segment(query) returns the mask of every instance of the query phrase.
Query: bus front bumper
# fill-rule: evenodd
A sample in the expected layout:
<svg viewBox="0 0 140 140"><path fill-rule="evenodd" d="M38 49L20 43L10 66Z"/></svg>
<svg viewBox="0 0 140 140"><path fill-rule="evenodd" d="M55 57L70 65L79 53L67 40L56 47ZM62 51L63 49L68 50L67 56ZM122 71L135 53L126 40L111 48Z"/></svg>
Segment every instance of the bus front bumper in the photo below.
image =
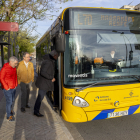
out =
<svg viewBox="0 0 140 140"><path fill-rule="evenodd" d="M118 115L117 117L117 114L123 113L125 114L121 115L122 116L134 114L140 113L140 105L136 105L122 108L111 109L107 110L101 110L97 111L99 110L91 111L84 111L84 108L78 107L75 106L68 102L64 100L63 99L63 104L64 102L65 106L62 106L62 110L61 112L62 118L66 121L75 123L84 122L95 120L104 119L119 117L121 116ZM109 113L114 113L115 115L113 117L109 115L111 114ZM127 114L124 113L127 112Z"/></svg>
<svg viewBox="0 0 140 140"><path fill-rule="evenodd" d="M75 105L71 105L73 104L66 101L67 100L62 100L63 103L61 104L63 105L62 108L61 112L62 118L66 121L75 123L80 122L87 122L88 120L87 116L83 108L74 106Z"/></svg>
<svg viewBox="0 0 140 140"><path fill-rule="evenodd" d="M96 120L105 119L114 118L123 116L135 114L140 113L140 105L136 105L132 106L120 108L105 110L98 111L86 112L86 113L88 117L88 121Z"/></svg>

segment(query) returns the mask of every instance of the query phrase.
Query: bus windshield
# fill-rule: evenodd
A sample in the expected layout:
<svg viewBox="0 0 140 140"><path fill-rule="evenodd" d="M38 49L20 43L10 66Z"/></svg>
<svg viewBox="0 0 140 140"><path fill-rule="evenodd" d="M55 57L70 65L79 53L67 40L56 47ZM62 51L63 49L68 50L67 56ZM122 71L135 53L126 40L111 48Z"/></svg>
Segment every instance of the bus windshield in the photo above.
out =
<svg viewBox="0 0 140 140"><path fill-rule="evenodd" d="M89 85L93 83L98 81L102 82L119 81L137 81L133 78L127 78L127 76L134 75L140 75L140 16L139 12L134 11L120 10L111 9L89 8L81 8L77 9L73 8L68 10L65 18L64 29L70 32L66 36L66 45L64 55L64 85L74 86Z"/></svg>
<svg viewBox="0 0 140 140"><path fill-rule="evenodd" d="M69 30L69 34L67 35L66 36L66 46L64 54L64 83L65 85L74 86L78 86L90 84L105 78L104 82L105 81L109 81L113 79L106 79L108 78L117 76L116 80L115 78L112 80L125 81L127 77L127 76L134 75L140 75L140 31L134 31L133 29L133 32L124 30L101 30L95 29L97 30L90 30L86 29L84 30ZM137 79L130 78L130 81L134 81ZM121 78L121 76L126 76L125 78ZM120 76L120 78L117 77Z"/></svg>

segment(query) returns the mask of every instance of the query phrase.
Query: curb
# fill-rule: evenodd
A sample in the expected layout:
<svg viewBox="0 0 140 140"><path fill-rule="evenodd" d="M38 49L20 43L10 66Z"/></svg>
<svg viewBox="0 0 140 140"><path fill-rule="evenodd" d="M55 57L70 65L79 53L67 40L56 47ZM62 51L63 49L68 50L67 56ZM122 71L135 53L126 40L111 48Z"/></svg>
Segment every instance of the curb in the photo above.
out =
<svg viewBox="0 0 140 140"><path fill-rule="evenodd" d="M58 113L54 111L53 106L51 102L47 96L46 97L48 100L48 102L51 107L53 111L53 115L54 113L56 117L58 121L58 122L61 126L62 129L66 135L69 140L74 140L73 136L71 134L67 128L62 120L62 118Z"/></svg>

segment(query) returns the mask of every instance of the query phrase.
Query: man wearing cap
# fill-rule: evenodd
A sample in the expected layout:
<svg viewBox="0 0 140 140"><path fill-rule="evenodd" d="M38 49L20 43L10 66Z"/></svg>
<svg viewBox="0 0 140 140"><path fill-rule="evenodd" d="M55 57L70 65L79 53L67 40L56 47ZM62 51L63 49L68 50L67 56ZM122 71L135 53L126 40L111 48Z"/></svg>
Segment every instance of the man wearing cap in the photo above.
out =
<svg viewBox="0 0 140 140"><path fill-rule="evenodd" d="M40 75L38 77L35 84L36 84L36 85L39 89L38 96L35 103L34 110L34 115L36 115L38 117L42 117L43 115L39 112L41 104L42 101L45 95L48 91L54 91L54 84L55 80L54 75L55 71L54 66L55 68L54 61L55 60L57 60L58 56L58 52L57 54L56 50L54 50L49 53L51 54L47 54L43 56L44 61L42 63L40 71Z"/></svg>

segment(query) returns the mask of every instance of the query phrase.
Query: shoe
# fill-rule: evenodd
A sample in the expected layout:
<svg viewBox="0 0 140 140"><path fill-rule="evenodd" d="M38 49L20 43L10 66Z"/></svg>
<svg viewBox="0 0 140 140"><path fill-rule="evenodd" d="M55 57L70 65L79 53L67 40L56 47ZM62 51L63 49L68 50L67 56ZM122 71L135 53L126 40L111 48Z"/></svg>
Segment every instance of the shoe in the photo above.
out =
<svg viewBox="0 0 140 140"><path fill-rule="evenodd" d="M16 115L15 114L14 110L13 112L12 110L10 114L12 115L10 116L12 116Z"/></svg>
<svg viewBox="0 0 140 140"><path fill-rule="evenodd" d="M42 117L45 116L39 113L35 113L34 111L34 115L36 115L38 117Z"/></svg>
<svg viewBox="0 0 140 140"><path fill-rule="evenodd" d="M26 105L26 108L30 108L30 106L28 105Z"/></svg>
<svg viewBox="0 0 140 140"><path fill-rule="evenodd" d="M26 112L25 108L21 108L21 112Z"/></svg>
<svg viewBox="0 0 140 140"><path fill-rule="evenodd" d="M13 116L9 116L11 117L7 118L8 121L15 121L15 118Z"/></svg>

